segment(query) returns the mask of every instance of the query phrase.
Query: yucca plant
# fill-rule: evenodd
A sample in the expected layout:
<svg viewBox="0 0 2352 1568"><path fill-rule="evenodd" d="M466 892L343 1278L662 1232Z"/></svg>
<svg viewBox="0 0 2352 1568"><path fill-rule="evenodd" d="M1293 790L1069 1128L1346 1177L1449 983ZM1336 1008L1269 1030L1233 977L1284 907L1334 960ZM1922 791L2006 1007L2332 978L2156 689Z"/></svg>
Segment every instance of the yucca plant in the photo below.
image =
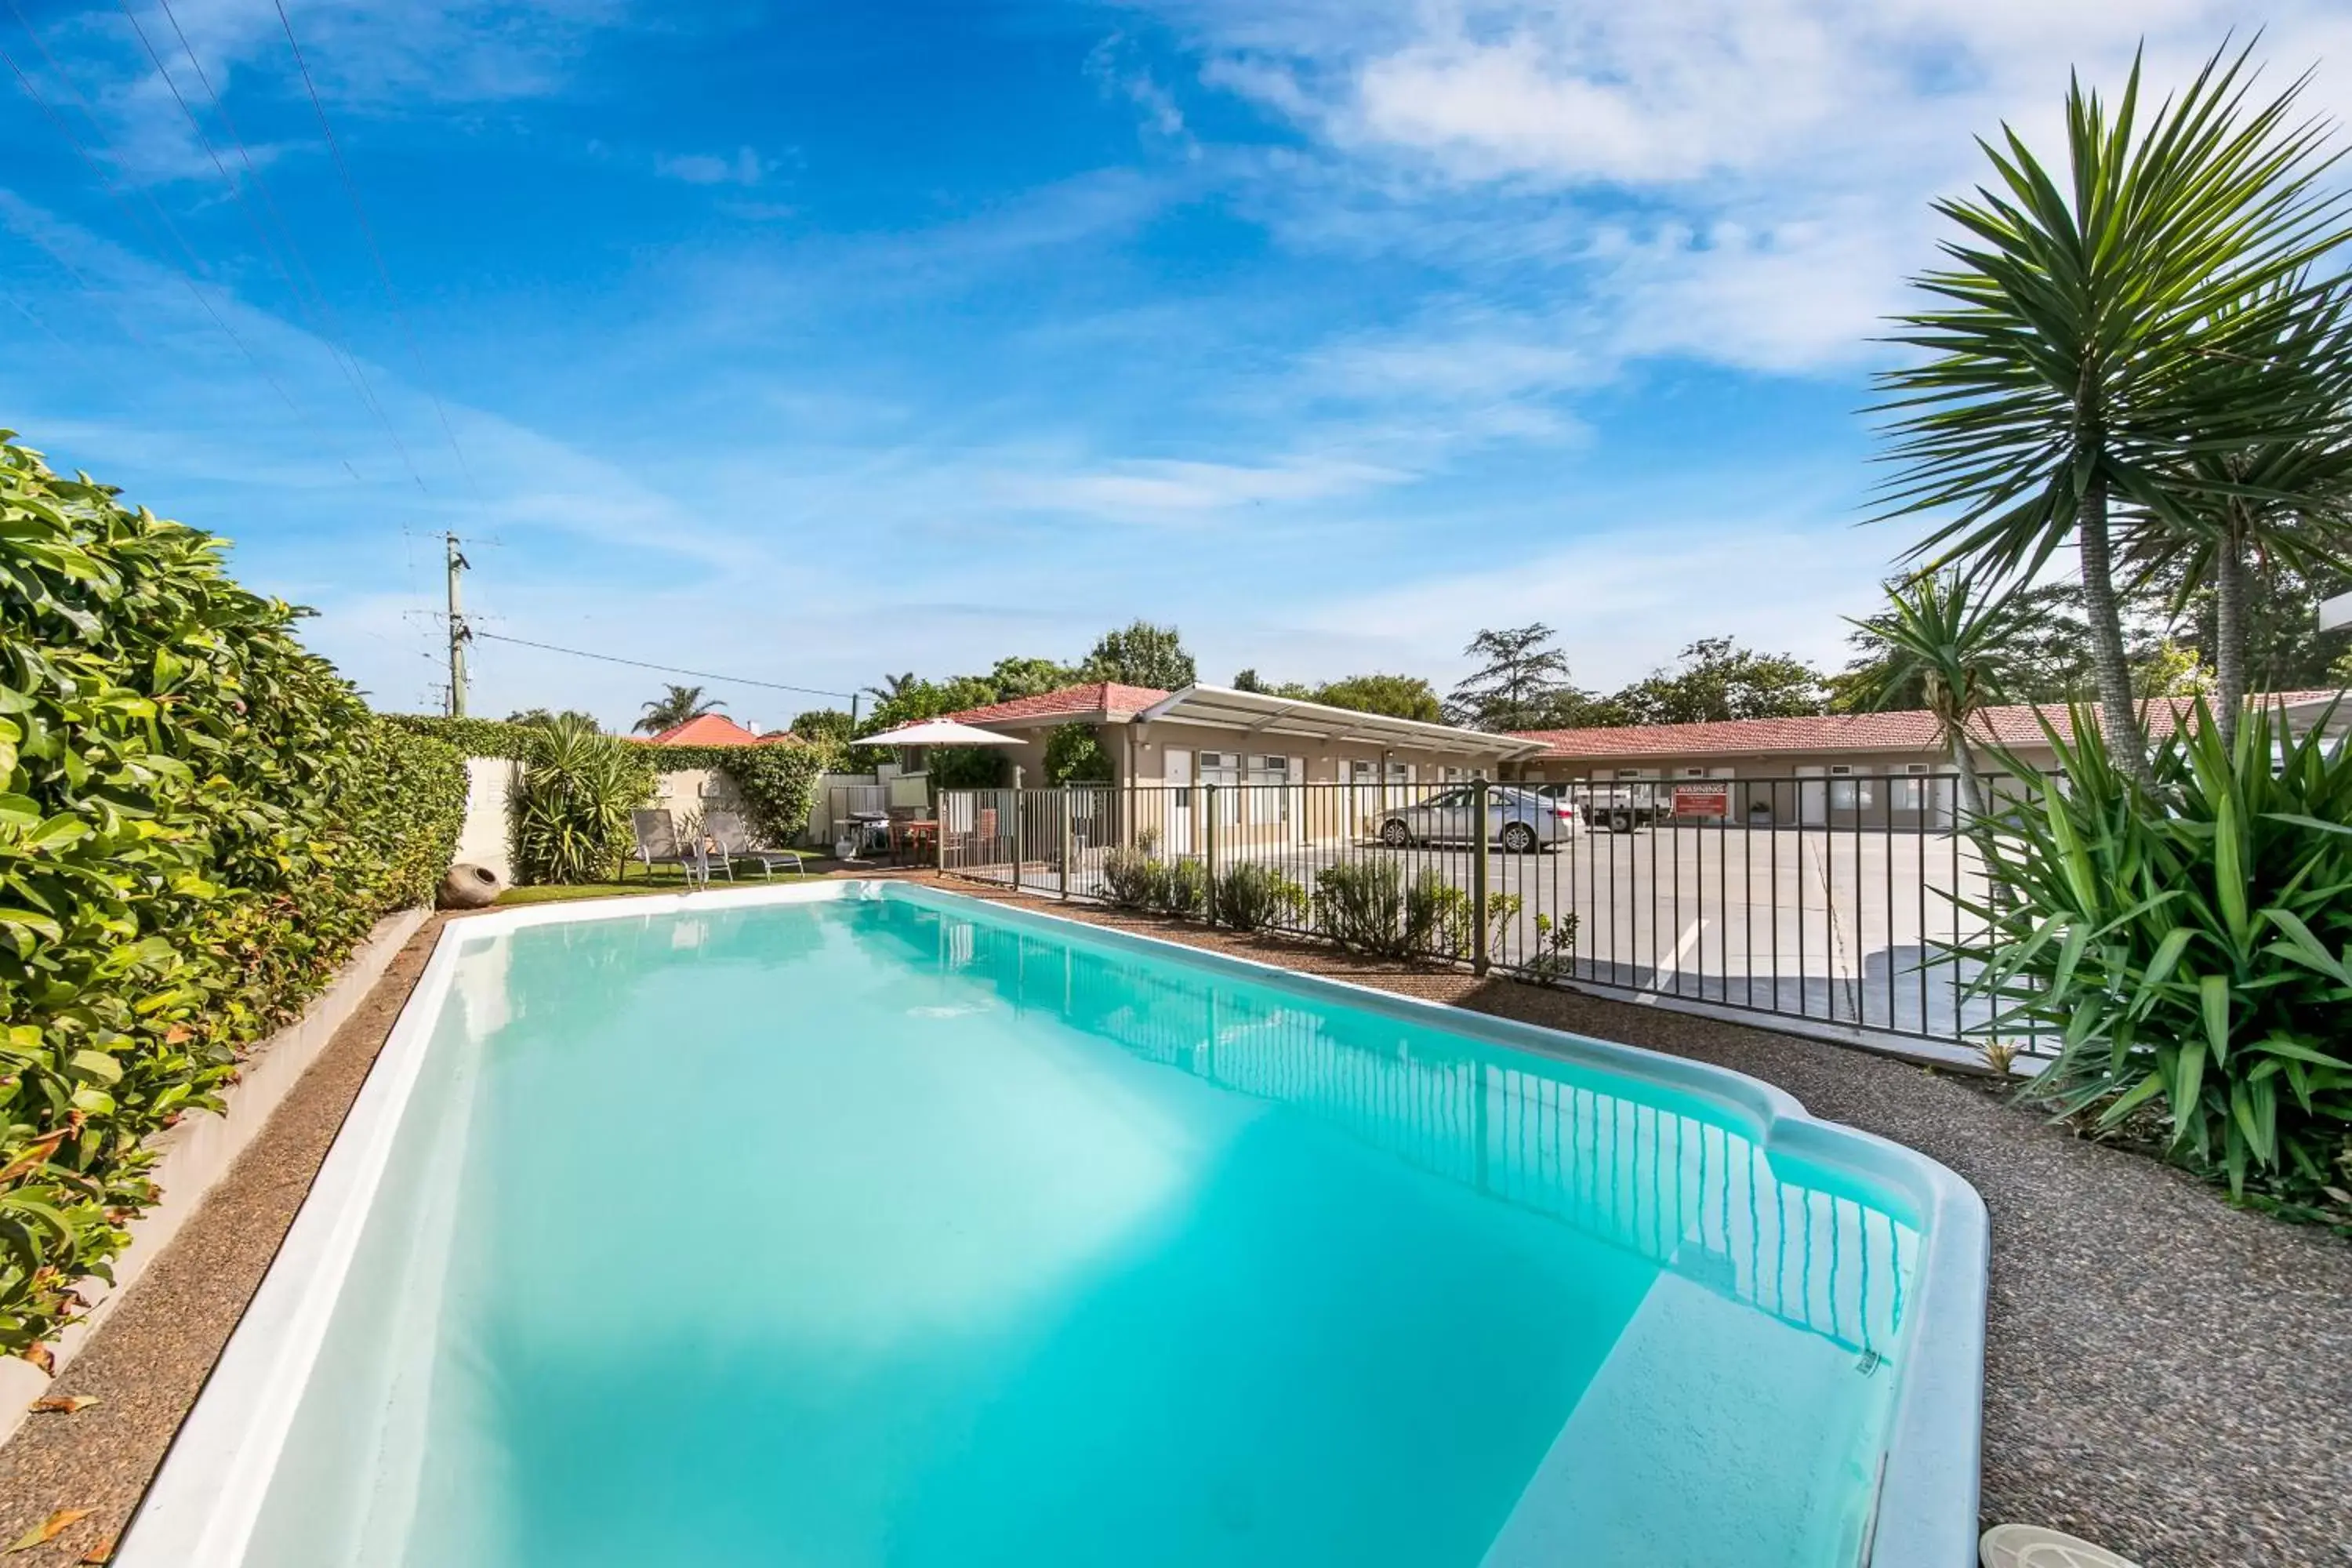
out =
<svg viewBox="0 0 2352 1568"><path fill-rule="evenodd" d="M1942 245L1948 264L1917 279L1936 306L1896 318L1895 338L1927 357L1882 376L1896 471L1886 489L1887 515L1941 514L1919 550L2005 574L2032 574L2063 545L2076 546L2105 731L2122 767L2145 787L2150 781L2122 634L2110 510L2117 503L2194 535L2185 498L2226 493L2291 503L2297 498L2253 477L2219 480L2187 459L2306 437L2335 411L2274 354L2283 329L2317 299L2300 279L2347 239L2347 195L2321 183L2335 156L2325 120L2296 119L2305 77L2265 103L2254 100L2251 47L2216 53L2185 90L2143 115L2138 60L2113 108L2076 80L2067 93L2065 163L2048 168L2012 130L1984 148L1996 177L1973 196L1937 204L1959 232ZM2242 363L2255 368L2252 382L2200 374L2206 365Z"/></svg>
<svg viewBox="0 0 2352 1568"><path fill-rule="evenodd" d="M618 873L631 841L631 811L651 796L653 773L644 759L625 743L568 714L559 717L533 736L511 805L514 860L522 881L534 884L577 884L608 879Z"/></svg>
<svg viewBox="0 0 2352 1568"><path fill-rule="evenodd" d="M1958 950L1985 965L1978 982L1997 1002L1984 1036L2010 1039L2031 1028L2057 1035L2061 1053L2028 1092L2105 1131L2153 1115L2168 1124L2170 1153L2183 1163L2296 1205L2351 1211L2352 1101L2352 749L2323 738L2325 721L2296 735L2282 711L2250 711L2231 744L2201 699L2177 733L2153 748L2154 797L2127 778L2090 715L2077 710L2071 739L2049 731L2063 771L2038 777L2013 755L2002 760L2032 785L1980 835L1989 878L2016 896L1998 906L1964 905L1985 924L1985 935Z"/></svg>

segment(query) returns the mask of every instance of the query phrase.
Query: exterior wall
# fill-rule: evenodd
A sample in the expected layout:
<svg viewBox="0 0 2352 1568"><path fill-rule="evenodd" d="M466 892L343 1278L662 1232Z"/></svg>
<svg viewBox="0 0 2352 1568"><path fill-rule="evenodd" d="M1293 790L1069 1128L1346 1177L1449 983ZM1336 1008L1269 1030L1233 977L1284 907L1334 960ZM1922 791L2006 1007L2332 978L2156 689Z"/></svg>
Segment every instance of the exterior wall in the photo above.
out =
<svg viewBox="0 0 2352 1568"><path fill-rule="evenodd" d="M1698 753L1580 759L1547 757L1514 766L1511 775L1523 782L1667 787L1678 783L1728 782L1733 819L1790 826L1943 827L1951 825L1956 790L1948 781L1956 771L1952 758L1938 750L1830 752L1733 755ZM2020 759L2039 769L2056 766L2055 753L2045 746L2018 749ZM1990 760L1979 756L1979 772L1992 773Z"/></svg>
<svg viewBox="0 0 2352 1568"><path fill-rule="evenodd" d="M1191 787L1196 781L1248 784L1268 774L1251 760L1279 756L1284 785L1354 784L1351 790L1275 788L1270 782L1219 794L1218 841L1234 847L1355 837L1374 829L1383 810L1417 800L1444 784L1500 773L1499 755L1435 748L1384 748L1377 744L1308 741L1301 737L1181 723L1099 724L1096 730L1113 763L1117 783L1150 793L1134 806L1132 830L1150 831L1171 853L1188 854L1206 846L1208 792ZM1009 767L1019 767L1022 783L1034 788L1045 783L1045 744L1056 721L1030 731L1010 731L1024 743L1004 751ZM1205 756L1243 758L1241 768L1203 773ZM1182 752L1183 785L1171 788L1170 752Z"/></svg>
<svg viewBox="0 0 2352 1568"><path fill-rule="evenodd" d="M698 819L712 811L732 813L748 821L751 816L749 805L730 777L717 770L694 769L657 774L653 807L669 810L682 826L689 817Z"/></svg>
<svg viewBox="0 0 2352 1568"><path fill-rule="evenodd" d="M466 816L461 827L455 857L456 863L479 865L495 872L510 884L513 879L509 826L509 804L520 765L503 758L472 758L467 760L468 791Z"/></svg>

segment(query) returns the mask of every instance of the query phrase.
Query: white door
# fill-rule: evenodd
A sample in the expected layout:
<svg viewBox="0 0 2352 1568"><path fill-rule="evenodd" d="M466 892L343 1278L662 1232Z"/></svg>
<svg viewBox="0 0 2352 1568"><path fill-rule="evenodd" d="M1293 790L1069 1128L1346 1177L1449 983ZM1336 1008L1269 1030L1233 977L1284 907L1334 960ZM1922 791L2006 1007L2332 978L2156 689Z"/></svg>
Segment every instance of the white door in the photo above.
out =
<svg viewBox="0 0 2352 1568"><path fill-rule="evenodd" d="M1192 834L1193 778L1193 752L1189 748L1165 748L1163 777L1167 787L1160 792L1165 804L1162 848L1170 858L1192 852Z"/></svg>
<svg viewBox="0 0 2352 1568"><path fill-rule="evenodd" d="M1802 826L1823 826L1827 819L1828 790L1826 767L1822 765L1797 766L1793 771L1799 779L1799 820Z"/></svg>

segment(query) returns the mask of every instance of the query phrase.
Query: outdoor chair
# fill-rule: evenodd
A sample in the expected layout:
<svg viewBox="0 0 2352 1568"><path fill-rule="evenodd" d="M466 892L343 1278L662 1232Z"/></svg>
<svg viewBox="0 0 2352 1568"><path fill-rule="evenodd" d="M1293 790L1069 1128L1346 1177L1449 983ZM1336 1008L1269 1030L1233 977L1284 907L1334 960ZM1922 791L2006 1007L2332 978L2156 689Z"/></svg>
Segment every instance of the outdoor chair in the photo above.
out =
<svg viewBox="0 0 2352 1568"><path fill-rule="evenodd" d="M709 864L698 847L682 845L671 813L667 809L633 810L632 818L635 854L650 874L656 866L675 865L689 883L698 879L708 882Z"/></svg>
<svg viewBox="0 0 2352 1568"><path fill-rule="evenodd" d="M787 865L795 874L806 874L804 857L799 850L760 847L753 842L752 837L740 816L728 812L709 812L705 817L706 855L710 864L723 869L732 882L732 862L739 860L757 861L771 880L777 865Z"/></svg>

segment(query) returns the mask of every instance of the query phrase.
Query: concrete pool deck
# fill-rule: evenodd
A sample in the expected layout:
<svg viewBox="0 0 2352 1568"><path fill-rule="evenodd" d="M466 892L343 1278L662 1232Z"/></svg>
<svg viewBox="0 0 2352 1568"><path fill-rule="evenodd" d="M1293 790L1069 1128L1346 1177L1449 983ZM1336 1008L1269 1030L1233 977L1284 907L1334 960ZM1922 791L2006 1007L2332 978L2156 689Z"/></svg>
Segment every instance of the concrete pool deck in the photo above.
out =
<svg viewBox="0 0 2352 1568"><path fill-rule="evenodd" d="M2153 1568L2233 1563L2352 1563L2342 1524L2343 1459L2352 1436L2352 1247L2323 1233L2231 1210L2199 1184L2139 1157L2081 1142L1968 1083L1862 1053L1726 1023L1441 970L1411 971L1350 960L1318 944L1255 939L1026 898L1003 900L1730 1067L1787 1089L1814 1111L1920 1148L1976 1184L1994 1219L1983 1479L1986 1518L2046 1522L2106 1543ZM0 1542L13 1541L60 1508L93 1510L53 1542L11 1559L35 1565L74 1563L122 1526L269 1260L438 931L437 920L418 934L191 1224L52 1391L103 1400L76 1414L37 1416L0 1454Z"/></svg>

